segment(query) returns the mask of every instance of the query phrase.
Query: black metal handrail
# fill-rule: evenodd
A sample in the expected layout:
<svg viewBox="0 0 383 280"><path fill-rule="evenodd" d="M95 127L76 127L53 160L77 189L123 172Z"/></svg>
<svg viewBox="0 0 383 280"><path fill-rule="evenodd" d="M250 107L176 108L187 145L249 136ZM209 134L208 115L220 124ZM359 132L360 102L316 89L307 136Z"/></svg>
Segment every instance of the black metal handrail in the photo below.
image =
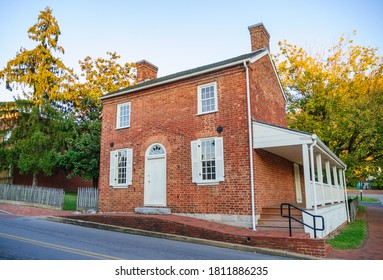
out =
<svg viewBox="0 0 383 280"><path fill-rule="evenodd" d="M308 227L314 231L314 238L316 238L316 231L323 231L324 229L324 220L323 216L318 215L314 215L292 204L288 203L282 203L280 207L281 215L281 216L285 218L289 218L289 233L291 238L292 234L291 220L293 220L303 225ZM313 219L313 226L307 224L291 215L291 207L300 211L312 217ZM316 218L320 218L322 221L322 227L318 228L317 229L316 222ZM288 216L284 215L283 209L284 206L288 206Z"/></svg>

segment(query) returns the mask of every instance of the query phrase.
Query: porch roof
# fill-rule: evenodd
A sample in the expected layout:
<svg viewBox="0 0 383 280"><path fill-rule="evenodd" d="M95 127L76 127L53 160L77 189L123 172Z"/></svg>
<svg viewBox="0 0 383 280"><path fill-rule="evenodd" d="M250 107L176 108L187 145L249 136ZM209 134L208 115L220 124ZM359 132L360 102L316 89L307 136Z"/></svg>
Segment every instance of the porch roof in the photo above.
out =
<svg viewBox="0 0 383 280"><path fill-rule="evenodd" d="M321 154L324 161L329 161L338 168L345 169L346 165L320 140L316 134L311 134L278 126L257 121L253 121L253 149L262 149L287 159L298 164L303 165L303 158L302 145L312 145L316 139L316 144L314 147L314 154Z"/></svg>

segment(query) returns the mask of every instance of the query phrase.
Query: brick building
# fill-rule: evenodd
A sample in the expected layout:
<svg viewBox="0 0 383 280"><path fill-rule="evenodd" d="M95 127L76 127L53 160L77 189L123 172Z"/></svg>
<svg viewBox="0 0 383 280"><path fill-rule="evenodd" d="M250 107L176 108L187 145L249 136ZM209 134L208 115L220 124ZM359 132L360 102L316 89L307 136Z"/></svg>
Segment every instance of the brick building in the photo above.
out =
<svg viewBox="0 0 383 280"><path fill-rule="evenodd" d="M145 60L137 62L137 84L101 97L103 108L99 189L100 194L99 205L101 212L134 212L145 213L158 212L185 215L241 226L256 228L259 219L265 207L285 202L302 204L305 209L318 213L318 205L325 205L332 209L337 205L336 216L342 211L342 218L331 227L337 227L347 219L344 201L344 164L314 135L286 129L286 98L268 50L270 35L262 24L257 24L249 27L252 52L216 63L157 78L157 67ZM336 175L316 176L314 185L312 175L329 169L337 174L337 181L331 180ZM326 199L331 192L331 201Z"/></svg>

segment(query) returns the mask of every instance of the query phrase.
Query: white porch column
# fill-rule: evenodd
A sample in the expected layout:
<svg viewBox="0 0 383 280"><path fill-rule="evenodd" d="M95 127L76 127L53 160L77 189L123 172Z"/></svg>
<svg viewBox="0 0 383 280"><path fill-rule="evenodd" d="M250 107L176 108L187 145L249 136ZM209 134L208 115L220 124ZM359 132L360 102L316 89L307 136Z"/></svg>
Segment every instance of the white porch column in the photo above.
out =
<svg viewBox="0 0 383 280"><path fill-rule="evenodd" d="M312 198L314 210L314 213L317 214L317 204L316 189L315 170L315 164L314 149L315 144L316 146L316 141L314 138L314 143L310 145L310 160L311 176L312 188L311 186L312 194Z"/></svg>
<svg viewBox="0 0 383 280"><path fill-rule="evenodd" d="M343 179L343 173L342 169L338 169L339 175L339 179L340 187L341 191L340 192L338 192L342 194L344 191L344 187L345 185ZM339 202L343 200L342 197L339 197Z"/></svg>
<svg viewBox="0 0 383 280"><path fill-rule="evenodd" d="M327 183L330 187L331 197L331 204L334 204L334 194L332 180L331 175L331 171L330 162L327 160L325 163L326 171Z"/></svg>
<svg viewBox="0 0 383 280"><path fill-rule="evenodd" d="M336 201L339 202L339 191L340 193L339 187L340 189L339 185L338 176L337 167L335 166L333 166L333 170L334 184L336 187Z"/></svg>
<svg viewBox="0 0 383 280"><path fill-rule="evenodd" d="M320 153L316 155L317 169L318 180L321 187L321 198L322 206L326 205L325 204L325 199L324 188L323 177L322 162L322 158Z"/></svg>
<svg viewBox="0 0 383 280"><path fill-rule="evenodd" d="M305 192L306 208L308 209L312 209L313 205L312 194L312 189L310 183L310 166L309 151L307 143L302 145L303 165L304 184Z"/></svg>

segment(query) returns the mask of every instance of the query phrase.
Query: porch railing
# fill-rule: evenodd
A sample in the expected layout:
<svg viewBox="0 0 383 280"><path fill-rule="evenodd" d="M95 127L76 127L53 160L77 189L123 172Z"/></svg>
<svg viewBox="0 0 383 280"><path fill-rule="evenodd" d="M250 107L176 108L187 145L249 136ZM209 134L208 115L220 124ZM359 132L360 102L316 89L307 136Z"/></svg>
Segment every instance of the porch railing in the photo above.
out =
<svg viewBox="0 0 383 280"><path fill-rule="evenodd" d="M343 202L345 201L344 190L343 186L337 185L331 185L324 183L322 184L318 182L315 182L316 205L318 206ZM311 208L314 207L314 201L313 197L315 196L313 194L314 188L312 180L310 183L310 187L304 191L308 192L307 193L306 198L307 198L306 205L307 208Z"/></svg>
<svg viewBox="0 0 383 280"><path fill-rule="evenodd" d="M323 216L318 215L314 215L296 206L289 203L282 203L280 207L281 216L289 219L289 235L291 238L292 234L292 227L291 220L293 220L303 225L308 227L314 231L314 238L317 238L316 231L322 231L325 229ZM293 208L312 217L313 221L313 226L310 225L292 216L291 209L292 208ZM321 220L321 227L317 227L317 221L316 223L317 218ZM287 214L285 214L284 209L286 205L287 207Z"/></svg>

